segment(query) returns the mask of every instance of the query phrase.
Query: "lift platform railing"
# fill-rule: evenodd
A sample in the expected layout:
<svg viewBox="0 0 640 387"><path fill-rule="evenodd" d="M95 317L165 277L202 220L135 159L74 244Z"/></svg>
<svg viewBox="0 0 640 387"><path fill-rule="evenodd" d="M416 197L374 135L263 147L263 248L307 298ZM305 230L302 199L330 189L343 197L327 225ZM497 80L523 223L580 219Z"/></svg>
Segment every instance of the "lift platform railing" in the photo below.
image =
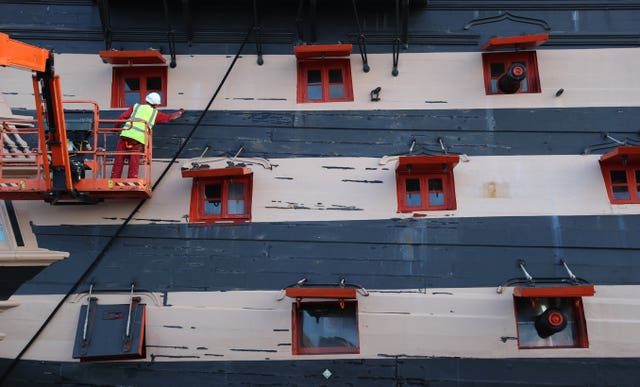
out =
<svg viewBox="0 0 640 387"><path fill-rule="evenodd" d="M14 120L2 122L0 136L4 145L6 136L18 136L27 142L29 147L27 151L4 146L0 151L0 200L26 200L41 199L55 201L64 199L89 202L109 198L151 198L152 170L152 137L147 125L146 143L142 151L115 151L122 125L127 122L135 122L139 120L117 120L99 119L99 106L93 101L72 100L64 101L69 159L74 190L53 200L50 184L51 178L47 178L48 164L53 156L49 150L43 155L39 134L43 129L38 125L43 125L45 134L47 130L46 124L41 120ZM117 155L140 157L140 169L137 178L110 178L110 172Z"/></svg>

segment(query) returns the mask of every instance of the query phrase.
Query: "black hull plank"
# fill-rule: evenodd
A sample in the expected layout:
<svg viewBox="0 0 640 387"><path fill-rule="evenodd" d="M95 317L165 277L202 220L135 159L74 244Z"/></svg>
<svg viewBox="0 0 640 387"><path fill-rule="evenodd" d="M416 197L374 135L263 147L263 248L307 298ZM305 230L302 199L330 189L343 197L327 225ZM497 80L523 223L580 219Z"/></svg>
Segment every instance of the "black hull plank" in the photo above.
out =
<svg viewBox="0 0 640 387"><path fill-rule="evenodd" d="M565 259L575 274L599 285L640 285L640 263L636 263L640 242L637 238L626 238L628 230L640 230L640 215L620 216L512 217L490 218L460 218L243 224L231 226L211 226L180 224L131 225L118 237L90 277L100 289L127 290L133 280L140 289L163 291L278 290L304 277L315 283L336 283L344 276L348 281L372 289L400 289L466 287L495 287L508 279L523 276L516 263L523 258L533 277L568 277L560 259ZM49 267L20 289L20 294L65 293L97 255L114 231L114 226L62 226L33 226L41 247L70 251L70 257Z"/></svg>
<svg viewBox="0 0 640 387"><path fill-rule="evenodd" d="M351 386L424 386L437 387L486 386L514 387L519 386L618 386L635 386L640 378L640 359L610 358L582 359L489 359L392 357L387 359L339 359L284 361L265 361L161 362L79 363L20 361L6 381L6 386L67 386L90 385L172 386L326 386L330 385ZM328 369L332 374L327 380L322 373ZM8 361L0 359L0 365L4 369Z"/></svg>

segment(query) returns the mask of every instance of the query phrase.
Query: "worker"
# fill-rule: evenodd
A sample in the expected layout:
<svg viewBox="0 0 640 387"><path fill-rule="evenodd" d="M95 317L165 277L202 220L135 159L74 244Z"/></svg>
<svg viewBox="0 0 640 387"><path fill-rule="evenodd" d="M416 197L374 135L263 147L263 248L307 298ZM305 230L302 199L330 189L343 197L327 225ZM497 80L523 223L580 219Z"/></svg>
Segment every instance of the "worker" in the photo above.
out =
<svg viewBox="0 0 640 387"><path fill-rule="evenodd" d="M135 104L122 113L118 119L119 121L128 120L144 120L146 124L142 122L126 122L123 126L116 148L116 152L142 152L146 143L146 126L149 130L149 135L151 135L151 128L157 123L166 123L180 118L184 112L184 108L170 115L157 110L157 106L161 104L161 95L155 92L147 94L144 104ZM138 174L140 159L140 155L136 154L126 155L121 153L115 156L114 162L111 174L111 178L121 178L125 157L129 158L128 178L137 178Z"/></svg>

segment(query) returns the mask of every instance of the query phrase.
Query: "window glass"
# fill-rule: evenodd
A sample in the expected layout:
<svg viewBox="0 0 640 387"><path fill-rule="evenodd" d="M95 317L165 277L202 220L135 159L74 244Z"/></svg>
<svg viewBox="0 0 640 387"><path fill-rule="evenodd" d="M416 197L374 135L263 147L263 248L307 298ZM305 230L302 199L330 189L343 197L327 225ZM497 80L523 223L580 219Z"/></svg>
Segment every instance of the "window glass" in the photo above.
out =
<svg viewBox="0 0 640 387"><path fill-rule="evenodd" d="M3 226L0 222L0 242L6 242L6 236L3 227Z"/></svg>
<svg viewBox="0 0 640 387"><path fill-rule="evenodd" d="M418 207L422 205L420 190L420 179L405 179L406 201L406 205L409 207Z"/></svg>
<svg viewBox="0 0 640 387"><path fill-rule="evenodd" d="M333 99L340 99L344 98L344 86L341 84L332 84L329 86L329 90L330 98Z"/></svg>
<svg viewBox="0 0 640 387"><path fill-rule="evenodd" d="M429 195L429 206L443 206L444 204L443 183L441 178L434 178L428 179Z"/></svg>
<svg viewBox="0 0 640 387"><path fill-rule="evenodd" d="M342 71L341 69L329 69L329 82L330 84L329 89L330 99L341 99L345 97L344 89Z"/></svg>
<svg viewBox="0 0 640 387"><path fill-rule="evenodd" d="M205 187L205 214L212 215L217 215L221 214L222 210L222 184L206 184Z"/></svg>
<svg viewBox="0 0 640 387"><path fill-rule="evenodd" d="M501 63L491 63L490 66L491 77L497 77L501 75L505 72L505 67L504 63L500 62Z"/></svg>
<svg viewBox="0 0 640 387"><path fill-rule="evenodd" d="M320 70L309 70L307 73L307 98L310 100L322 100L322 79Z"/></svg>
<svg viewBox="0 0 640 387"><path fill-rule="evenodd" d="M411 179L407 178L405 181L405 187L407 192L419 192L420 190L420 180L418 179Z"/></svg>
<svg viewBox="0 0 640 387"><path fill-rule="evenodd" d="M130 106L136 103L140 103L140 93L138 92L126 92L125 95L125 105Z"/></svg>
<svg viewBox="0 0 640 387"><path fill-rule="evenodd" d="M310 84L317 84L321 83L321 71L319 70L309 70L307 73L307 83Z"/></svg>
<svg viewBox="0 0 640 387"><path fill-rule="evenodd" d="M628 188L627 186L613 186L612 188L613 194L613 198L616 200L627 200L630 198Z"/></svg>
<svg viewBox="0 0 640 387"><path fill-rule="evenodd" d="M342 71L341 69L330 69L329 72L329 82L332 83L341 83L343 82Z"/></svg>
<svg viewBox="0 0 640 387"><path fill-rule="evenodd" d="M301 303L299 313L300 334L299 339L301 350L312 348L340 348L359 347L356 311L356 302L344 303L344 310L340 307L339 303Z"/></svg>
<svg viewBox="0 0 640 387"><path fill-rule="evenodd" d="M630 198L629 188L627 184L627 175L625 170L610 170L611 181L613 185L612 188L612 192L614 200L629 200Z"/></svg>
<svg viewBox="0 0 640 387"><path fill-rule="evenodd" d="M162 90L162 81L160 77L147 77L147 91L157 91Z"/></svg>
<svg viewBox="0 0 640 387"><path fill-rule="evenodd" d="M640 170L635 170L635 180L637 185L636 188L636 192L639 200L640 198Z"/></svg>
<svg viewBox="0 0 640 387"><path fill-rule="evenodd" d="M140 79L138 78L125 78L125 91L139 91L140 89Z"/></svg>
<svg viewBox="0 0 640 387"><path fill-rule="evenodd" d="M610 172L612 184L626 184L627 180L626 171L622 170L613 170Z"/></svg>
<svg viewBox="0 0 640 387"><path fill-rule="evenodd" d="M307 87L308 99L311 100L321 100L322 98L322 86L320 85L314 86L310 85Z"/></svg>
<svg viewBox="0 0 640 387"><path fill-rule="evenodd" d="M228 204L228 213L231 215L237 215L245 213L244 206L244 191L245 183L229 183L228 188L229 192L228 197L229 197Z"/></svg>

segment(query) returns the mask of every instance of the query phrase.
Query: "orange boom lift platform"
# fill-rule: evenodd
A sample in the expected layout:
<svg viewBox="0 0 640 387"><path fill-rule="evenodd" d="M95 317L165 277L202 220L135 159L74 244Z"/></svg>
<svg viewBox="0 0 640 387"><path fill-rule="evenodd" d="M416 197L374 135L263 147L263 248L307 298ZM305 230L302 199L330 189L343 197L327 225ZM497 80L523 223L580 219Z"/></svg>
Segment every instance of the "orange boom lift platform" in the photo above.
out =
<svg viewBox="0 0 640 387"><path fill-rule="evenodd" d="M8 35L0 32L0 66L19 68L32 71L36 116L35 120L7 120L1 122L0 137L2 144L12 141L10 137L16 137L30 145L38 143L26 151L8 147L0 147L0 200L44 200L51 203L68 202L93 203L106 199L139 199L151 197L151 135L148 127L146 145L142 152L116 152L115 147L120 131L118 124L124 123L113 120L100 120L98 104L92 101L63 101L59 75L55 74L51 51L10 39ZM117 154L141 155L141 178L108 178L107 172ZM74 107L65 111L65 107ZM71 128L67 131L67 122Z"/></svg>

